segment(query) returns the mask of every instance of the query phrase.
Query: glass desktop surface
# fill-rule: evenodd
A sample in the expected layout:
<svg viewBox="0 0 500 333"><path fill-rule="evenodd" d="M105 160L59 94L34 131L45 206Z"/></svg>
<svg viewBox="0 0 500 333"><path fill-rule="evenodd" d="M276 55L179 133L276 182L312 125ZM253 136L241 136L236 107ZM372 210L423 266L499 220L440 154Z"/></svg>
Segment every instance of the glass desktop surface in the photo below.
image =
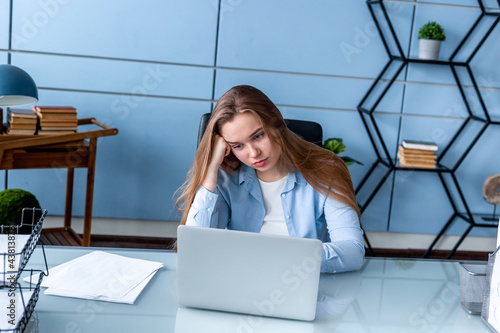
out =
<svg viewBox="0 0 500 333"><path fill-rule="evenodd" d="M337 274L321 274L316 319L310 322L270 318L179 307L176 300L176 254L169 251L45 246L45 252L50 268L95 250L99 250L134 258L163 262L164 266L153 278L133 305L112 303L46 295L43 288L26 332L60 333L67 332L170 332L181 333L204 332L273 332L301 333L312 332L399 332L490 332L478 315L470 315L460 306L459 263L454 261L381 259L368 259L360 271ZM41 246L38 246L28 264L29 268L44 268Z"/></svg>

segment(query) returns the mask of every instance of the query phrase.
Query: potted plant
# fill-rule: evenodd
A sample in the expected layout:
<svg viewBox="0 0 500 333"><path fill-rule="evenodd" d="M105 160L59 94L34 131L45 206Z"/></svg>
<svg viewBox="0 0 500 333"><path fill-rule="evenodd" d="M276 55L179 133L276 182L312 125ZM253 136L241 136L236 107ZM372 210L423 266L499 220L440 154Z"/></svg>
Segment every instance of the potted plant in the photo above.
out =
<svg viewBox="0 0 500 333"><path fill-rule="evenodd" d="M443 28L437 23L433 21L429 21L423 25L420 29L418 33L419 43L419 58L426 60L437 60L439 53L441 44L446 38Z"/></svg>
<svg viewBox="0 0 500 333"><path fill-rule="evenodd" d="M329 138L324 142L323 147L324 148L329 150L338 155L346 151L346 147L341 138ZM346 156L339 156L344 162L347 166L351 165L351 164L355 163L363 165L364 164L350 157Z"/></svg>
<svg viewBox="0 0 500 333"><path fill-rule="evenodd" d="M0 192L0 225L9 226L21 224L21 220L23 208L40 208L40 204L34 195L27 191L20 189L7 189ZM31 219L33 218L32 213L25 213L24 220L25 218L24 224L31 224ZM35 223L39 220L42 215L40 211L35 211Z"/></svg>

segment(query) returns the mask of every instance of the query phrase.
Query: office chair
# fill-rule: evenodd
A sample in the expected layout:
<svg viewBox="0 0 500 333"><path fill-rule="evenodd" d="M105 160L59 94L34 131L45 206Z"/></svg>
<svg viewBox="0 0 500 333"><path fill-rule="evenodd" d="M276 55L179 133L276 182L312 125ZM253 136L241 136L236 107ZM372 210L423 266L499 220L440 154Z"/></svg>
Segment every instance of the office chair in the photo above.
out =
<svg viewBox="0 0 500 333"><path fill-rule="evenodd" d="M285 119L285 123L290 130L301 137L307 141L314 143L322 147L323 133L322 128L320 124L312 121L299 120L289 119ZM207 113L201 116L198 134L198 138L197 145L200 143L211 115L211 113Z"/></svg>

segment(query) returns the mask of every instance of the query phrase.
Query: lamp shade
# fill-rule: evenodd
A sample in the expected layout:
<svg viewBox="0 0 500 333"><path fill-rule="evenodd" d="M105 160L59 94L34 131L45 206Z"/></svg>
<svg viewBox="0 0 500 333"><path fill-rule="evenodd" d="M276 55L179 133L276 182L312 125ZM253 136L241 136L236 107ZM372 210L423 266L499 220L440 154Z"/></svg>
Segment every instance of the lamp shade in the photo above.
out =
<svg viewBox="0 0 500 333"><path fill-rule="evenodd" d="M4 65L0 65L0 107L17 106L30 104L38 101L38 93L36 85L34 81L30 76L30 75L23 70L15 66L3 64Z"/></svg>

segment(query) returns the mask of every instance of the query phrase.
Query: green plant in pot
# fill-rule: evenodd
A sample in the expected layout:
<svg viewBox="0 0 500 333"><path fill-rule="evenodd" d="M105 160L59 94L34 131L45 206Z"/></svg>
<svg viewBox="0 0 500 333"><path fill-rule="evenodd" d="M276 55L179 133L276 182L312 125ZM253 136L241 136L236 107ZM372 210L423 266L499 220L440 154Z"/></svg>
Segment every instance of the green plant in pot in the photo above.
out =
<svg viewBox="0 0 500 333"><path fill-rule="evenodd" d="M336 154L338 155L344 153L346 149L346 147L341 138L329 138L324 142L323 147L324 148L331 151ZM350 157L346 156L339 156L344 162L347 166L348 166L354 163L362 165L364 164Z"/></svg>
<svg viewBox="0 0 500 333"><path fill-rule="evenodd" d="M0 192L0 225L8 226L21 224L21 221L23 208L42 208L35 196L31 193L21 189L7 189ZM25 211L24 222L23 224L27 224L31 225L33 217L32 215L32 211ZM34 220L36 224L42 215L41 211L35 211L35 215ZM30 232L30 230L26 232Z"/></svg>
<svg viewBox="0 0 500 333"><path fill-rule="evenodd" d="M422 26L419 30L418 34L419 42L419 58L426 60L436 60L438 59L441 43L443 41L445 41L446 37L444 30L438 23L433 21L429 21Z"/></svg>

